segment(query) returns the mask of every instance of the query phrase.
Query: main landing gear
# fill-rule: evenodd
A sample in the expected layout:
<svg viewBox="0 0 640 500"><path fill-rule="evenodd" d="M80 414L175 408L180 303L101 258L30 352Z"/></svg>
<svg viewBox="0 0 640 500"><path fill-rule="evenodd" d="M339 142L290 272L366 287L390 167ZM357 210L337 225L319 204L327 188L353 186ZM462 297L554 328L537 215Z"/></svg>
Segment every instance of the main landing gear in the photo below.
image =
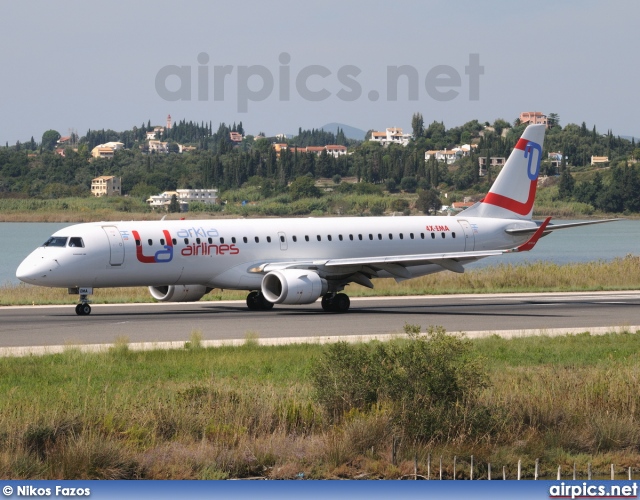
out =
<svg viewBox="0 0 640 500"><path fill-rule="evenodd" d="M324 311L329 312L344 313L348 311L350 306L350 300L347 294L341 293L327 293L322 297L321 304Z"/></svg>
<svg viewBox="0 0 640 500"><path fill-rule="evenodd" d="M261 310L265 311L273 309L274 304L265 299L263 295L257 291L253 291L248 294L246 301L247 307L251 310Z"/></svg>

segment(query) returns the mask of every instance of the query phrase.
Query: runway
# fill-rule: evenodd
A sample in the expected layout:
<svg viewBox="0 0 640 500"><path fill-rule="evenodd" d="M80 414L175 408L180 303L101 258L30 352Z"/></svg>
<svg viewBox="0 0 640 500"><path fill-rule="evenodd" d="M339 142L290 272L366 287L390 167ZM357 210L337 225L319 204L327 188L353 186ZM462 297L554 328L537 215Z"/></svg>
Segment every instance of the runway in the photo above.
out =
<svg viewBox="0 0 640 500"><path fill-rule="evenodd" d="M4 307L0 309L0 348L13 347L109 344L122 337L133 343L143 342L154 343L189 340L193 331L200 331L204 341L214 341L251 338L263 339L384 335L402 332L405 323L421 326L423 331L430 325L440 325L450 332L495 332L499 331L556 332L577 328L612 327L619 329L640 324L640 291L625 292L552 293L532 294L491 294L368 298L354 298L349 312L345 314L323 313L319 303L305 306L276 306L270 311L249 311L243 301L208 302L161 304L94 305L91 316L76 316L73 305Z"/></svg>

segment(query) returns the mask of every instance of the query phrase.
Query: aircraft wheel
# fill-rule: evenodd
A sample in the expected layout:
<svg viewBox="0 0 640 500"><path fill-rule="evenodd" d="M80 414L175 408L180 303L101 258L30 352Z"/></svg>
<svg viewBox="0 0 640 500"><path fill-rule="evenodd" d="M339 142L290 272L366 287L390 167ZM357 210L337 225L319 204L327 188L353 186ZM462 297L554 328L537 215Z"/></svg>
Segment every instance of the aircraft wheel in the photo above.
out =
<svg viewBox="0 0 640 500"><path fill-rule="evenodd" d="M322 297L321 302L322 309L326 312L334 312L334 297L336 297L332 294L326 294Z"/></svg>
<svg viewBox="0 0 640 500"><path fill-rule="evenodd" d="M275 304L267 300L266 299L262 294L259 294L260 308L262 310L267 311L273 309L274 305Z"/></svg>
<svg viewBox="0 0 640 500"><path fill-rule="evenodd" d="M253 291L248 294L246 301L247 307L251 310L259 310L260 308L259 294L257 291Z"/></svg>
<svg viewBox="0 0 640 500"><path fill-rule="evenodd" d="M91 308L89 304L78 304L75 310L77 315L89 315L91 312Z"/></svg>
<svg viewBox="0 0 640 500"><path fill-rule="evenodd" d="M334 297L333 304L333 311L340 313L344 313L348 311L350 307L350 301L349 296L343 293L339 293Z"/></svg>
<svg viewBox="0 0 640 500"><path fill-rule="evenodd" d="M273 309L274 304L266 300L262 294L256 291L253 291L248 294L246 301L247 305L250 310L262 310L264 311Z"/></svg>

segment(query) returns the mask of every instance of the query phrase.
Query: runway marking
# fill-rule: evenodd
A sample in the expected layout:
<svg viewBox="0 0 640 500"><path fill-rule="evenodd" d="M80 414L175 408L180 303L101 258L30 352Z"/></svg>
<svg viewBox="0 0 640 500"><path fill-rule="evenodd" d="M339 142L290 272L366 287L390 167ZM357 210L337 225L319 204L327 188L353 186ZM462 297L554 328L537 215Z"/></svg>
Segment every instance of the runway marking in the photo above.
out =
<svg viewBox="0 0 640 500"><path fill-rule="evenodd" d="M498 299L508 301L524 301L533 299L538 301L547 300L552 300L555 302L569 302L590 300L591 301L596 301L600 303L629 303L633 300L640 300L640 295L628 296L630 295L614 296L582 295L564 296L554 296L543 294L534 297L530 296L500 296ZM477 297L470 300L481 301L495 301L496 297L491 298L485 297ZM619 299L624 300L621 302L604 302L609 299Z"/></svg>

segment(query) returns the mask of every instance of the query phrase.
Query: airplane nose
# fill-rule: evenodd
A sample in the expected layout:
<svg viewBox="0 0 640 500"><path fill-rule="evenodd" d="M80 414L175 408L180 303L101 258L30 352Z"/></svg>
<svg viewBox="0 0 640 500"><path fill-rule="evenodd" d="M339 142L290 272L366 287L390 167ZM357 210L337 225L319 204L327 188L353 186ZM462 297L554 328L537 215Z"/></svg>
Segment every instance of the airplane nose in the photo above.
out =
<svg viewBox="0 0 640 500"><path fill-rule="evenodd" d="M56 261L47 259L30 257L32 258L26 258L18 267L16 271L16 277L23 282L33 284L43 284L47 277L51 272L58 265Z"/></svg>
<svg viewBox="0 0 640 500"><path fill-rule="evenodd" d="M35 266L32 262L28 262L28 260L24 260L19 266L16 271L16 277L21 281L28 283L33 283L36 276L36 270Z"/></svg>

